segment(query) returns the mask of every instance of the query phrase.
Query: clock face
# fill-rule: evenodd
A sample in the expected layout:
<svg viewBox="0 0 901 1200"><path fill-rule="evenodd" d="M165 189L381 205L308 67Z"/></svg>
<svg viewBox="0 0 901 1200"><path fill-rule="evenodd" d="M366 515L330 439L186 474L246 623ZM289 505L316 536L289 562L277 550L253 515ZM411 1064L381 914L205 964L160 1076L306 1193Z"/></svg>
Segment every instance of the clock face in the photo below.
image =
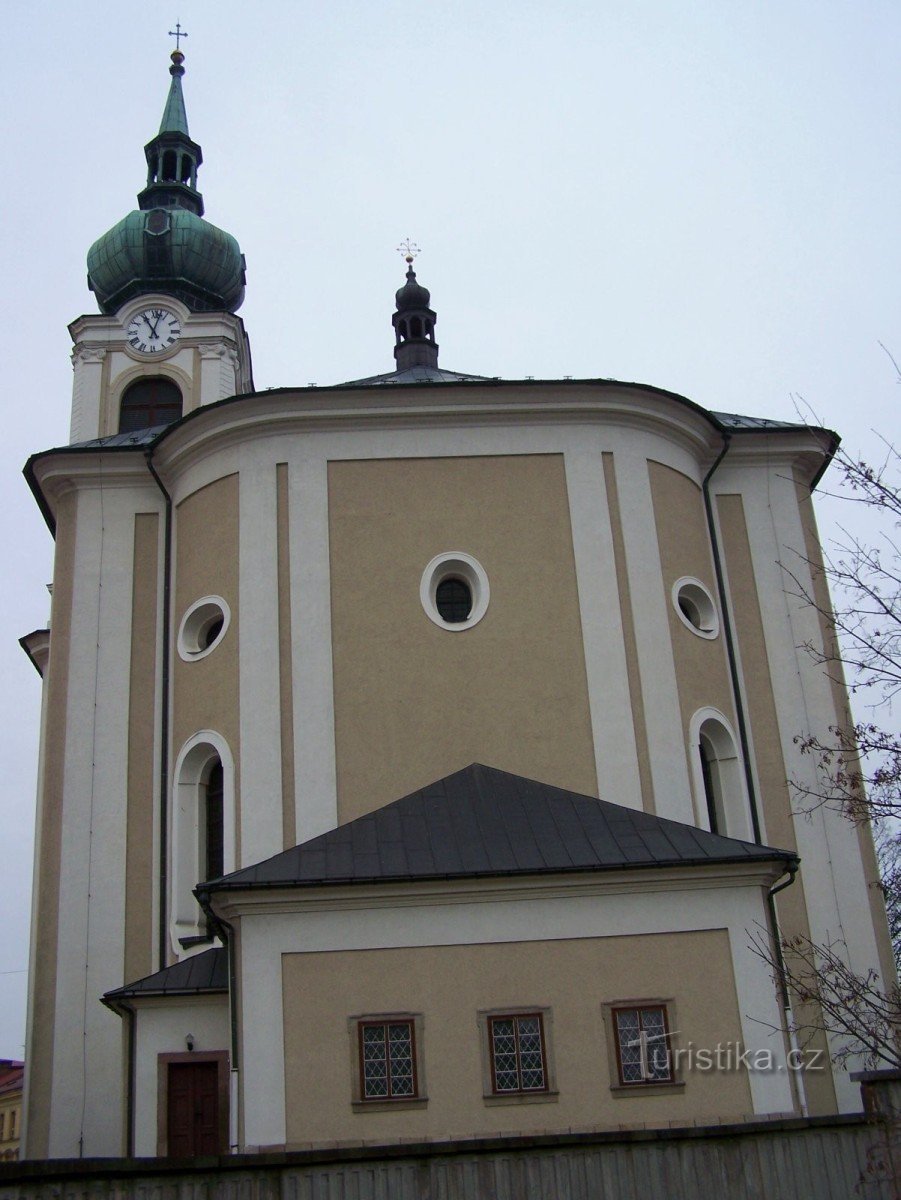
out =
<svg viewBox="0 0 901 1200"><path fill-rule="evenodd" d="M127 325L126 335L129 346L135 351L145 354L153 354L167 351L176 343L182 332L180 321L176 315L164 308L148 308L136 314Z"/></svg>

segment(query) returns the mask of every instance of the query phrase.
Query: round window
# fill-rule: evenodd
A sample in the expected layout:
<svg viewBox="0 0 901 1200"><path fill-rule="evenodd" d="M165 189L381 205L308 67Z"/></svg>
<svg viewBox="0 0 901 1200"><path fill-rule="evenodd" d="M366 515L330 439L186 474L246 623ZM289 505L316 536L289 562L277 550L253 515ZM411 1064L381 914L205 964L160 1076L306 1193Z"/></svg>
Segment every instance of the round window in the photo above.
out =
<svg viewBox="0 0 901 1200"><path fill-rule="evenodd" d="M709 639L715 638L719 631L719 620L717 610L712 597L705 585L695 578L683 577L674 583L671 594L674 606L682 622L697 635Z"/></svg>
<svg viewBox="0 0 901 1200"><path fill-rule="evenodd" d="M177 646L179 656L185 661L194 661L209 654L223 639L230 623L230 610L226 601L218 596L207 596L197 601L189 607L182 620L178 635Z"/></svg>
<svg viewBox="0 0 901 1200"><path fill-rule="evenodd" d="M423 572L420 587L420 597L425 612L434 623L445 629L461 631L472 627L483 617L488 605L490 592L487 575L479 562L471 556L462 552L447 552L432 559Z"/></svg>

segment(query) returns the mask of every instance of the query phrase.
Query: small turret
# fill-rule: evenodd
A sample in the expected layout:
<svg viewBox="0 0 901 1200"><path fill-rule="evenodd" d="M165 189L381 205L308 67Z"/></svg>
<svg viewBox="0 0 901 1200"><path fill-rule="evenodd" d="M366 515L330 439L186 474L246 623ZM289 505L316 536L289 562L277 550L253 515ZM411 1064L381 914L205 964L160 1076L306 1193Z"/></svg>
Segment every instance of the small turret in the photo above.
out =
<svg viewBox="0 0 901 1200"><path fill-rule="evenodd" d="M417 281L412 265L417 251L408 241L404 247L407 266L406 282L396 293L396 311L391 320L397 337L394 354L399 371L418 366L437 367L439 346L435 341L434 327L437 321L436 313L430 308L430 292Z"/></svg>

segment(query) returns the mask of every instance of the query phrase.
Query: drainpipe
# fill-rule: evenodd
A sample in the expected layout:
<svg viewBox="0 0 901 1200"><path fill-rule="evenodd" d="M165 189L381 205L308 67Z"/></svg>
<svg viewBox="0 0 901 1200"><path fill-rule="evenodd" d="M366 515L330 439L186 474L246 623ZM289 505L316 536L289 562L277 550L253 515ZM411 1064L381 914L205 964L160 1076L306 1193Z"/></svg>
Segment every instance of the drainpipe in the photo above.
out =
<svg viewBox="0 0 901 1200"><path fill-rule="evenodd" d="M775 894L794 884L799 864L796 860L788 866L788 877L785 881L770 888L767 894L767 903L769 922L769 931L775 950L778 980L783 1012L783 1017L788 1035L791 1061L795 1064L800 1064L802 1059L787 981L787 973L776 909ZM790 1071L790 1076L796 1089L799 1106L804 1117L809 1114L803 1071L798 1068Z"/></svg>
<svg viewBox="0 0 901 1200"><path fill-rule="evenodd" d="M762 839L756 793L751 765L748 735L741 694L736 652L721 557L709 487L712 478L729 449L731 442L731 436L724 433L722 450L705 477L702 486L705 510L711 544L723 628L743 762L744 775L750 806L754 842L761 845Z"/></svg>
<svg viewBox="0 0 901 1200"><path fill-rule="evenodd" d="M741 691L736 649L721 555L710 490L710 482L731 446L731 436L723 433L723 448L703 480L702 491L712 553L732 690L743 762L744 775L750 807L754 843L762 844L762 838L756 787L752 770L747 725ZM776 951L778 982L787 1038L792 1052L799 1050L787 979L774 897L779 892L793 883L798 869L797 861L788 867L789 878L769 890L767 896L768 932ZM807 1117L808 1111L804 1084L800 1071L792 1071L797 1097L803 1115ZM801 1061L797 1053L791 1055L795 1062Z"/></svg>
<svg viewBox="0 0 901 1200"><path fill-rule="evenodd" d="M153 464L153 445L144 452L149 471L163 495L165 502L162 649L161 699L160 708L161 717L159 816L160 841L159 856L159 913L158 968L162 969L167 963L168 838L169 748L169 718L171 591L172 577L172 500Z"/></svg>

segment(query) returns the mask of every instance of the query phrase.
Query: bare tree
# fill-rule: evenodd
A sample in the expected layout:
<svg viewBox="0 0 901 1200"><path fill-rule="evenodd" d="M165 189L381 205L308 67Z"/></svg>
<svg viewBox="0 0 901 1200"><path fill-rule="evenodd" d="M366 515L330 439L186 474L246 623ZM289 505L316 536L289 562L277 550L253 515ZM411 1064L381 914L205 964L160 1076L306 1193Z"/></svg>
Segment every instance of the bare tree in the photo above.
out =
<svg viewBox="0 0 901 1200"><path fill-rule="evenodd" d="M794 1031L802 1045L806 1045L818 1034L824 1031L832 1036L832 1059L841 1064L850 1058L861 1059L868 1068L901 1068L901 991L895 982L885 988L874 969L861 976L848 967L845 943L817 944L802 936L786 937L781 940L781 955L775 954L766 933L760 932L751 937L751 949L766 961L792 994Z"/></svg>
<svg viewBox="0 0 901 1200"><path fill-rule="evenodd" d="M881 884L886 907L890 934L892 942L897 973L901 976L901 831L888 829L884 824L877 834L876 846L881 878Z"/></svg>

